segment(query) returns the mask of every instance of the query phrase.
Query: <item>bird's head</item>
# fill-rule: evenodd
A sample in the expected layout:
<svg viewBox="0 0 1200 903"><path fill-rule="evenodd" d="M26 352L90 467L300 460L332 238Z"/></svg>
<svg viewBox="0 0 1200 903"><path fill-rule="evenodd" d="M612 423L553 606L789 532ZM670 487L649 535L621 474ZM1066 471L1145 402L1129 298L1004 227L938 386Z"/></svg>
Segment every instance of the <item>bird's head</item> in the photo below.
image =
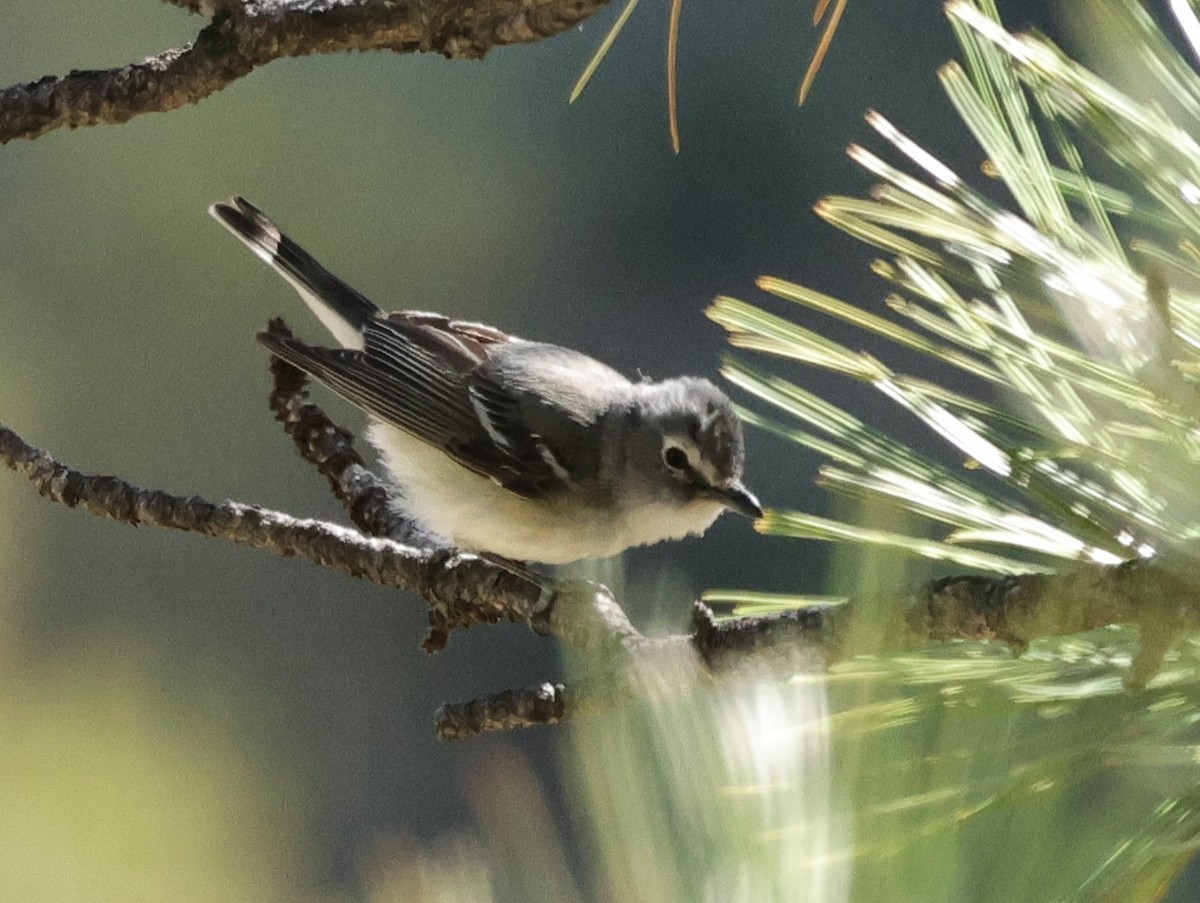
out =
<svg viewBox="0 0 1200 903"><path fill-rule="evenodd" d="M640 384L633 406L632 426L626 449L626 474L638 485L639 493L650 500L711 507L715 514L725 508L757 519L763 512L756 498L742 482L745 455L742 425L727 396L706 379L686 377L655 383Z"/></svg>

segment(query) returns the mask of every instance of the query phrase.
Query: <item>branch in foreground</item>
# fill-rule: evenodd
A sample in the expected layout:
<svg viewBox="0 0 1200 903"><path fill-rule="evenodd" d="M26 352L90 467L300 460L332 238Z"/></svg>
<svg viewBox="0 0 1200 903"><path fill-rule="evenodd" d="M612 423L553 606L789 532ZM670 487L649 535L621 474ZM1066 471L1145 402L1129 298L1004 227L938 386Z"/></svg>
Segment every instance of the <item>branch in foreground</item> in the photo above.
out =
<svg viewBox="0 0 1200 903"><path fill-rule="evenodd" d="M1018 656L1035 639L1073 634L1117 623L1132 623L1140 626L1139 647L1124 682L1132 690L1142 689L1157 673L1165 653L1180 633L1200 627L1200 609L1195 582L1166 567L1133 560L1117 567L1091 567L1060 576L1031 575L996 578L957 576L934 581L906 596L853 601L841 606L807 608L765 616L717 620L706 605L694 603L691 635L657 640L644 639L628 650L641 678L605 696L578 695L549 685L503 693L438 709L437 730L441 739L461 739L483 733L552 724L611 705L623 698L647 698L704 684L703 678L736 676L747 672L753 677L824 673L829 667L860 654L898 654L953 640L1004 642ZM704 667L695 674L682 672L677 641L686 641ZM664 663L674 661L674 673L667 677Z"/></svg>
<svg viewBox="0 0 1200 903"><path fill-rule="evenodd" d="M1178 575L1184 571L1136 561L1114 568L1088 568L1058 577L1036 575L1003 578L953 577L935 582L906 597L852 602L835 608L810 608L773 616L716 621L706 606L696 604L691 634L651 639L636 631L607 589L585 582L545 583L487 560L450 549L419 549L316 520L306 520L234 502L214 502L142 489L111 476L89 476L69 468L0 425L0 459L29 479L49 499L130 524L149 524L200 533L288 556L297 554L317 564L385 586L415 591L443 615L445 630L504 619L524 623L585 652L609 700L625 697L651 699L680 692L716 675L745 672L817 673L849 655L905 651L952 639L998 640L1020 652L1035 638L1074 633L1115 623L1137 623L1145 638L1127 681L1140 686L1156 673L1160 657L1180 631L1197 628L1200 618L1194 582ZM548 699L522 690L444 709L439 728L447 738L558 721L597 707L599 697L555 691Z"/></svg>
<svg viewBox="0 0 1200 903"><path fill-rule="evenodd" d="M55 460L50 454L29 444L13 431L0 424L0 460L29 479L44 498L132 525L151 525L219 538L286 557L299 556L321 566L386 587L416 592L428 603L433 630L422 646L431 653L443 647L450 631L502 620L527 624L540 633L553 636L590 655L602 656L648 641L634 628L606 588L584 581L553 581L525 568L517 572L504 565L448 547L418 548L318 520L296 518L283 513L232 501L212 502L197 496L182 496L141 488L114 476L85 474Z"/></svg>
<svg viewBox="0 0 1200 903"><path fill-rule="evenodd" d="M442 549L417 549L388 539L367 537L351 529L316 520L295 518L283 513L231 501L211 502L196 496L184 497L138 487L113 476L87 475L59 463L46 452L30 445L14 432L0 425L0 459L31 481L43 497L132 525L152 525L215 537L287 557L300 556L316 564L387 587L414 591L450 615L453 627L500 620L539 621L549 601L545 587L479 557Z"/></svg>
<svg viewBox="0 0 1200 903"><path fill-rule="evenodd" d="M58 128L124 122L143 113L169 111L201 101L271 60L312 54L350 51L437 52L450 59L478 59L495 46L535 42L565 31L603 7L608 0L414 0L400 4L389 0L308 0L304 2L271 2L260 0L181 4L193 10L217 13L192 44L129 65L105 70L76 70L63 77L51 76L0 91L0 145L19 137L31 139Z"/></svg>

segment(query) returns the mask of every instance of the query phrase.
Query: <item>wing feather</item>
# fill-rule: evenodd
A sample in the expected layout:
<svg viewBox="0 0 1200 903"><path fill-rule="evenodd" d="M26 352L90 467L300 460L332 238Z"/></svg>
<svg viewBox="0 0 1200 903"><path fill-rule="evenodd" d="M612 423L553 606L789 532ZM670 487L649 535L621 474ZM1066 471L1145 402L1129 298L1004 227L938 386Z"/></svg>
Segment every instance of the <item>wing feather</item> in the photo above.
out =
<svg viewBox="0 0 1200 903"><path fill-rule="evenodd" d="M529 399L510 395L485 373L489 345L522 341L478 324L461 324L436 315L418 314L397 323L397 313L371 321L365 329L363 350L314 347L299 340L261 333L259 339L272 353L307 372L365 411L446 452L461 464L526 498L566 488L571 481L558 453L523 421L522 409ZM450 330L440 338L437 329Z"/></svg>

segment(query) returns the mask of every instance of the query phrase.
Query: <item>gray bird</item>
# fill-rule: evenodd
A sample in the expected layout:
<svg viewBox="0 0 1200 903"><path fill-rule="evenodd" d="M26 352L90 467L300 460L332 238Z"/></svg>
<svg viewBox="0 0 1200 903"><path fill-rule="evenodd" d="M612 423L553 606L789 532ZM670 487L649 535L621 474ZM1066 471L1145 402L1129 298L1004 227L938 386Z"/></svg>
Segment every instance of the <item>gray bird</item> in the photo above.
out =
<svg viewBox="0 0 1200 903"><path fill-rule="evenodd" d="M210 206L210 213L291 284L343 348L325 348L261 332L257 339L277 356L312 375L370 415L369 437L402 497L402 514L461 548L522 561L558 563L617 554L630 547L703 533L725 509L760 518L763 510L742 482L744 455L742 426L727 397L708 380L693 377L634 382L593 358L563 347L525 340L488 326L421 311L386 312L328 271L247 200L236 198Z"/></svg>

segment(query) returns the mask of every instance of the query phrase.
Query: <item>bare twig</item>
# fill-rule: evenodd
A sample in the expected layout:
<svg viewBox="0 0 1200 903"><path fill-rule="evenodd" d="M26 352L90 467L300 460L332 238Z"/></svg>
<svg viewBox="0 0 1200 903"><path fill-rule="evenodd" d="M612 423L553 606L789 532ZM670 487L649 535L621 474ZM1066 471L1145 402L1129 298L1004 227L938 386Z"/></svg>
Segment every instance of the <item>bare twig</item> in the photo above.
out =
<svg viewBox="0 0 1200 903"><path fill-rule="evenodd" d="M45 498L132 525L152 525L220 538L284 556L301 556L316 564L384 586L417 592L443 617L445 630L501 620L546 622L545 610L550 601L546 588L485 559L444 549L417 549L388 539L368 537L348 528L316 520L295 518L283 513L231 501L211 502L196 496L183 497L137 487L114 476L86 475L58 462L46 452L30 445L14 432L0 425L0 459L28 478Z"/></svg>
<svg viewBox="0 0 1200 903"><path fill-rule="evenodd" d="M535 687L508 690L466 703L440 705L435 713L435 728L438 738L445 741L459 740L489 732L508 731L539 725L557 724L565 718L568 695L574 702L574 693L569 694L563 684L544 683Z"/></svg>
<svg viewBox="0 0 1200 903"><path fill-rule="evenodd" d="M388 0L309 0L285 2L216 0L179 0L179 5L215 16L188 47L167 51L143 61L107 70L75 70L64 76L50 76L0 91L0 145L16 138L35 138L56 128L123 122L147 112L165 112L196 103L275 59L321 53L352 51L437 52L450 59L478 59L495 46L536 42L566 30L607 4L607 0L415 0L399 3Z"/></svg>
<svg viewBox="0 0 1200 903"><path fill-rule="evenodd" d="M532 727L558 724L564 721L608 711L621 702L636 698L631 686L619 680L604 685L602 691L593 687L583 690L567 687L560 683L543 683L536 686L511 689L462 703L444 703L435 710L435 730L439 739L446 741L468 739L485 733L514 731Z"/></svg>

